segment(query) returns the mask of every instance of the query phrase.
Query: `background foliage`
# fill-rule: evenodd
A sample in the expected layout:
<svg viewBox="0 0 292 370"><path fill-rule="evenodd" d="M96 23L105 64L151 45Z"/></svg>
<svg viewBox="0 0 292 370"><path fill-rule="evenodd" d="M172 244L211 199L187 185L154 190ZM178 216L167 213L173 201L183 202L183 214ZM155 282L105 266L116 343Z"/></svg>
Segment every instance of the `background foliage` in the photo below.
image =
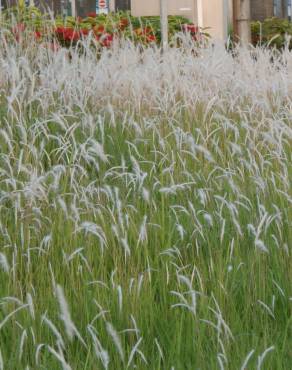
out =
<svg viewBox="0 0 292 370"><path fill-rule="evenodd" d="M261 23L262 22L252 22L252 40L255 45L257 44L266 45L280 49L284 48L286 44L287 47L292 48L292 44L291 40L292 34L292 22L285 19L274 18L270 18Z"/></svg>
<svg viewBox="0 0 292 370"><path fill-rule="evenodd" d="M63 18L59 16L52 20L49 15L43 14L36 8L32 7L14 7L3 12L2 22L2 26L11 30L11 35L18 39L24 36L25 33L29 32L34 34L36 39L40 42L46 39L55 39L62 46L69 46L76 43L84 37L90 36L102 46L110 47L114 40L125 38L141 44L153 44L160 43L161 38L160 21L159 17L133 17L128 13L120 12L107 15L97 15L91 12L86 18L81 18L67 17ZM208 34L200 30L187 19L182 17L174 16L169 16L169 38L171 42L178 33L188 33L195 41L202 41L207 39Z"/></svg>

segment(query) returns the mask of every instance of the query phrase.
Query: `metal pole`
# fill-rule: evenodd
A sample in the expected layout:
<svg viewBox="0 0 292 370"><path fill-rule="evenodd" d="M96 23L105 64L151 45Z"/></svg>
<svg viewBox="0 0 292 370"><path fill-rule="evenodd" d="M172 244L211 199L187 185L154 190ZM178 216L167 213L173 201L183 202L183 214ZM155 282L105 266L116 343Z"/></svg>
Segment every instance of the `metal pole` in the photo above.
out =
<svg viewBox="0 0 292 370"><path fill-rule="evenodd" d="M165 51L167 50L168 46L168 13L167 0L160 0L160 14L161 32L162 50Z"/></svg>
<svg viewBox="0 0 292 370"><path fill-rule="evenodd" d="M223 32L222 30L223 35L223 39L226 40L227 40L228 36L229 18L229 0L223 0L223 5L222 3L223 9L223 25L222 23Z"/></svg>
<svg viewBox="0 0 292 370"><path fill-rule="evenodd" d="M75 0L71 0L71 13L72 17L76 17L76 4Z"/></svg>

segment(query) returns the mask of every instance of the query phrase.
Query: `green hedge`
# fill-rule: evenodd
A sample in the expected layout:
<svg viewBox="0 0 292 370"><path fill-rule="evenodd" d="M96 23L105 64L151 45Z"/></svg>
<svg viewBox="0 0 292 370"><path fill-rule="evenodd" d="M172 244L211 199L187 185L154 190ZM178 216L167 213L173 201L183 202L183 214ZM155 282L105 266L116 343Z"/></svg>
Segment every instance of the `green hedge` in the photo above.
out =
<svg viewBox="0 0 292 370"><path fill-rule="evenodd" d="M252 41L255 46L259 44L277 48L282 50L287 44L289 48L292 49L292 23L287 20L283 19L275 18L270 18L262 22L252 22L251 28L252 30Z"/></svg>

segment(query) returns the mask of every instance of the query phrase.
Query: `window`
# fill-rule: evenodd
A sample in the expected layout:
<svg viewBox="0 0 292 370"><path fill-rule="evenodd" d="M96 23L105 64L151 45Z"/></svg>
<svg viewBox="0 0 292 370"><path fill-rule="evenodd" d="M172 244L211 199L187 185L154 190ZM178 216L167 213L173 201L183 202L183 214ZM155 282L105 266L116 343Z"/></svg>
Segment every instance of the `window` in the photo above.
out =
<svg viewBox="0 0 292 370"><path fill-rule="evenodd" d="M131 1L129 0L116 0L115 3L115 7L116 11L124 11L131 10Z"/></svg>

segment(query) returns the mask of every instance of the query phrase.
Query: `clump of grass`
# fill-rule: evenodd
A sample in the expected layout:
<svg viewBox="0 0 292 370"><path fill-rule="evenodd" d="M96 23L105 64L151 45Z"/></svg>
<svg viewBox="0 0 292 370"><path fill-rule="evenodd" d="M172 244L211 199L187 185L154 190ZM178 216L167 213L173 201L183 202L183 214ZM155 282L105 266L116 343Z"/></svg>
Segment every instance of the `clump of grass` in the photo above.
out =
<svg viewBox="0 0 292 370"><path fill-rule="evenodd" d="M237 369L254 368L288 369L291 362L291 215L292 136L291 117L291 100L292 54L287 50L276 56L267 50L255 49L251 52L239 48L232 57L221 44L199 50L195 58L190 40L162 55L158 47L142 50L127 41L103 52L99 60L89 47L84 55L72 50L49 51L36 45L11 45L3 37L0 50L0 242L0 368L103 369L137 368L142 369Z"/></svg>

